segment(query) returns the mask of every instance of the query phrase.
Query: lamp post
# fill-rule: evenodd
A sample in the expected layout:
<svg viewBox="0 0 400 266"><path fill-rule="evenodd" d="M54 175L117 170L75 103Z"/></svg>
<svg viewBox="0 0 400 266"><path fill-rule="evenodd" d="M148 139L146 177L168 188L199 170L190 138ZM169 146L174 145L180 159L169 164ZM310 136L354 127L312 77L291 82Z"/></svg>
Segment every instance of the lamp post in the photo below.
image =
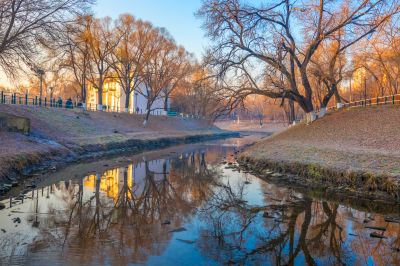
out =
<svg viewBox="0 0 400 266"><path fill-rule="evenodd" d="M41 68L32 64L28 64L33 72L39 77L40 83L39 101L41 104L41 101L43 93L43 76L45 75L45 71Z"/></svg>
<svg viewBox="0 0 400 266"><path fill-rule="evenodd" d="M39 67L36 71L37 75L39 76L40 82L40 93L39 97L40 96L39 100L41 103L43 91L43 76L45 73L43 69L39 69Z"/></svg>

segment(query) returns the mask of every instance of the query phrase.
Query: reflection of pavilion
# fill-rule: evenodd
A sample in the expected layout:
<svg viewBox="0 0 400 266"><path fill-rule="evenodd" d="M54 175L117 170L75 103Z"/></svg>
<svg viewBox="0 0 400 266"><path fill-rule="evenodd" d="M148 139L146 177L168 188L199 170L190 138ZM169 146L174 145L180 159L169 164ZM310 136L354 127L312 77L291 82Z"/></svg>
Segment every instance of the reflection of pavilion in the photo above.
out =
<svg viewBox="0 0 400 266"><path fill-rule="evenodd" d="M100 178L99 187L99 191L104 193L115 201L123 190L125 185L131 190L133 194L139 196L143 190L145 180L147 175L153 174L155 180L160 180L164 178L166 173L169 171L169 161L164 159L159 160L155 160L148 162L142 162L135 165L131 164L127 167L114 169L105 171L102 175L97 175L93 174L86 177L83 182L85 188L89 189L91 188L96 191L96 182L98 178ZM127 179L125 183L125 173ZM131 198L130 193L127 197Z"/></svg>

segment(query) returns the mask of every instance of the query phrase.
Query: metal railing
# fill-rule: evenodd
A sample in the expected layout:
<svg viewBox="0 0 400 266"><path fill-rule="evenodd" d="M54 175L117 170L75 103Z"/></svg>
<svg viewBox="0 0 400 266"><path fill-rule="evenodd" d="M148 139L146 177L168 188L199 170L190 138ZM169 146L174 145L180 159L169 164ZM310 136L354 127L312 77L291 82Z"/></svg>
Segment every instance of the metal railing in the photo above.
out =
<svg viewBox="0 0 400 266"><path fill-rule="evenodd" d="M83 105L75 101L66 100L59 98L44 97L34 96L27 94L16 93L10 92L0 91L0 104L22 105L43 107L50 108L61 108L68 109L79 108L83 108ZM117 106L113 106L103 105L101 110L105 112L116 113L126 113L125 108L121 108ZM193 118L197 119L204 118L197 115L186 114L178 112L172 112L170 111L165 114L169 116L185 118ZM98 111L96 104L89 103L85 106L87 111ZM140 109L140 110L129 111L128 113L133 114L145 114L144 110ZM163 111L158 110L151 113L153 115L161 115Z"/></svg>
<svg viewBox="0 0 400 266"><path fill-rule="evenodd" d="M124 109L120 110L122 109L119 107L112 106L102 105L102 111L116 113L120 113L124 111ZM87 108L88 111L99 111L96 104L89 103L86 108ZM129 111L129 113L133 114L134 112Z"/></svg>
<svg viewBox="0 0 400 266"><path fill-rule="evenodd" d="M375 97L346 103L339 104L341 105L339 106L334 106L327 109L330 110L334 111L341 108L346 108L363 107L370 106L389 105L393 105L400 104L400 94L397 94L393 95Z"/></svg>
<svg viewBox="0 0 400 266"><path fill-rule="evenodd" d="M0 94L0 103L3 104L25 105L43 106L46 107L63 107L62 100L61 102L57 100L54 98L49 98L45 97L41 98L37 96L30 97L28 94L9 93L7 92L1 91ZM68 103L67 105L63 105L68 107L69 107ZM72 101L71 104L73 105Z"/></svg>
<svg viewBox="0 0 400 266"><path fill-rule="evenodd" d="M392 104L394 105L400 103L400 94L395 94L397 95L384 96L372 98L346 103L343 104L343 107L355 107L364 106L383 105Z"/></svg>

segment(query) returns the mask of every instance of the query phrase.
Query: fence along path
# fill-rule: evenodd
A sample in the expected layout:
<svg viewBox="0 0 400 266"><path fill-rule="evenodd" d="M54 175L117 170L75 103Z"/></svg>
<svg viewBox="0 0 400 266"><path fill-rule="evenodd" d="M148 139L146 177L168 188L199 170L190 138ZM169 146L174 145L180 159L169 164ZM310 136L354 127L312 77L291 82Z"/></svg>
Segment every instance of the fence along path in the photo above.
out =
<svg viewBox="0 0 400 266"><path fill-rule="evenodd" d="M348 108L368 106L381 105L391 105L400 104L400 94L394 94L394 95L375 97L351 102L340 104L340 107L335 106L328 109L334 110L342 108Z"/></svg>
<svg viewBox="0 0 400 266"><path fill-rule="evenodd" d="M35 106L55 108L64 108L68 109L77 108L83 108L82 104L75 101L66 101L60 98L59 99L53 98L33 96L26 94L15 93L0 91L0 104L26 105ZM186 114L172 111L168 111L166 114L169 116L173 116L185 118L194 118L198 119L202 118L205 119L205 117L201 117L197 115ZM103 111L110 112L121 113L121 112L125 113L125 108L122 109L118 107L103 105ZM97 105L89 104L86 106L86 110L91 111L97 111ZM138 113L134 112L129 112L132 114L144 114L142 113Z"/></svg>
<svg viewBox="0 0 400 266"><path fill-rule="evenodd" d="M57 106L57 102L56 99L52 98L48 99L47 97L41 98L37 96L33 97L29 97L29 95L27 94L10 93L2 91L0 93L0 103L5 104L9 104L30 105L40 106L53 107L60 107L62 106Z"/></svg>
<svg viewBox="0 0 400 266"><path fill-rule="evenodd" d="M47 107L62 108L70 109L79 107L83 108L83 105L75 101L70 101L59 98L58 99L54 98L43 97L35 96L31 96L28 94L13 93L1 91L0 94L0 103L3 104L24 105L37 106ZM108 106L104 105L104 111L111 112L120 112L120 108ZM91 111L96 111L96 106L90 104L87 109Z"/></svg>

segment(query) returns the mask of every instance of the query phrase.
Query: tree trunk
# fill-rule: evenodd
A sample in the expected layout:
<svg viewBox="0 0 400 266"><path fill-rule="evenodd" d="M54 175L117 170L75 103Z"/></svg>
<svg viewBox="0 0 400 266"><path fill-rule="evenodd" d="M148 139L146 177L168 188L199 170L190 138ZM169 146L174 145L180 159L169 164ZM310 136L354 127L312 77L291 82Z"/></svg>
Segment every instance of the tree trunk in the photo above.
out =
<svg viewBox="0 0 400 266"><path fill-rule="evenodd" d="M147 100L147 104L146 106L147 110L146 111L146 115L145 119L143 123L144 128L145 127L147 126L150 115L151 109L151 105L149 100Z"/></svg>
<svg viewBox="0 0 400 266"><path fill-rule="evenodd" d="M168 109L168 99L169 99L168 95L165 95L164 102L164 111L166 111L167 113Z"/></svg>
<svg viewBox="0 0 400 266"><path fill-rule="evenodd" d="M82 103L86 103L86 85L87 84L83 83L81 89L81 101Z"/></svg>
<svg viewBox="0 0 400 266"><path fill-rule="evenodd" d="M304 105L303 110L305 111L306 115L306 122L307 124L312 122L316 120L316 114L313 107L312 100L310 99L304 98Z"/></svg>
<svg viewBox="0 0 400 266"><path fill-rule="evenodd" d="M332 96L336 94L337 88L336 84L335 83L330 85L330 88L328 87L328 92L323 99L321 104L321 108L326 108L330 101L332 97ZM329 85L325 85L327 86Z"/></svg>
<svg viewBox="0 0 400 266"><path fill-rule="evenodd" d="M310 123L316 120L316 115L312 101L312 90L311 85L308 79L307 72L307 66L304 66L300 68L300 70L301 78L303 87L304 87L305 92L305 96L303 99L303 105L301 105L306 114L306 123Z"/></svg>
<svg viewBox="0 0 400 266"><path fill-rule="evenodd" d="M83 71L82 75L81 76L81 99L82 97L81 102L85 105L86 103L86 99L87 93L86 82L87 78L86 77L86 71Z"/></svg>
<svg viewBox="0 0 400 266"><path fill-rule="evenodd" d="M102 96L103 92L103 84L101 81L98 88L98 99L97 110L102 111L103 109L103 103L102 99L103 95Z"/></svg>
<svg viewBox="0 0 400 266"><path fill-rule="evenodd" d="M336 88L334 93L335 95L335 99L337 104L341 104L342 102L342 100L338 90Z"/></svg>
<svg viewBox="0 0 400 266"><path fill-rule="evenodd" d="M86 102L86 82L83 82L83 83L81 87L81 101L83 109L85 110L87 109Z"/></svg>
<svg viewBox="0 0 400 266"><path fill-rule="evenodd" d="M295 110L294 101L290 99L289 100L288 102L289 110L288 116L289 124L291 124L295 121L296 117L295 114Z"/></svg>
<svg viewBox="0 0 400 266"><path fill-rule="evenodd" d="M305 112L308 113L312 112L314 111L314 107L312 101L312 90L311 85L308 79L307 75L307 71L306 67L300 69L301 74L301 78L302 82L305 92L305 97L303 98L304 102Z"/></svg>
<svg viewBox="0 0 400 266"><path fill-rule="evenodd" d="M129 90L127 91L126 92L125 107L125 112L129 112L129 108L131 91Z"/></svg>

